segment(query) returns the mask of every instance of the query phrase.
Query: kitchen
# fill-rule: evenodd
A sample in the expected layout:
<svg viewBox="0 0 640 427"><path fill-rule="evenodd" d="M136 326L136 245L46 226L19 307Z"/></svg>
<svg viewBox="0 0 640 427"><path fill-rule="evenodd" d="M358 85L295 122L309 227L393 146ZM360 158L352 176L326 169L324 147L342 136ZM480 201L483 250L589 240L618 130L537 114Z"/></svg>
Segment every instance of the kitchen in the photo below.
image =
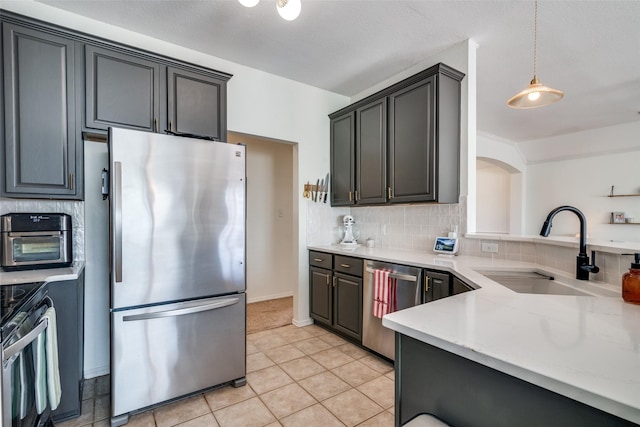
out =
<svg viewBox="0 0 640 427"><path fill-rule="evenodd" d="M512 144L485 134L478 134L472 124L476 115L474 103L466 100L475 98L475 80L471 64L475 62L476 50L474 42L462 42L444 51L398 77L389 79L390 83L436 62L444 62L466 73L468 77L464 80L463 115L463 137L470 145L462 161L461 193L468 201L458 205L362 208L352 209L363 237L373 237L379 247L386 245L403 249L430 251L431 237L446 231L450 225L461 225L460 233L471 231L474 187L473 181L475 157L483 157L501 160L508 165L518 166L517 151L524 148L536 163L527 168L525 182L536 187L534 196L526 192L528 210L520 213L520 223L512 234L535 235L549 208L568 203L582 207L589 203L590 233L594 233L592 225L604 228L598 235L589 239L633 241L634 225L607 225L608 219L591 219L617 210L638 216L637 205L632 199L603 199L613 184L620 193L633 193L638 185L628 184L637 156L637 116L628 119L629 123L568 136L518 144L517 150ZM35 2L3 3L3 7L39 19L101 36L198 64L232 73L234 77L229 82L229 101L228 128L250 135L265 135L283 141L297 141L296 194L302 193L302 184L326 175L329 165L327 114L337 110L350 102L347 97L324 91L158 40L153 40L128 31L86 19ZM350 212L348 208L331 208L327 205L309 203L298 195L297 212L296 249L294 253L296 266L294 319L299 326L308 323L308 245L320 245L335 242L336 229L342 216ZM539 242L506 240L502 235L489 236L481 235L476 239L466 240L461 252L488 256L480 250L483 240L499 243L499 252L488 257L526 259L536 255L534 250L541 252L541 258L548 257L543 264L569 271L575 255L575 249L545 245ZM79 202L29 201L2 200L8 211L18 210L75 211L82 209ZM614 269L603 268L602 275L617 281L628 267L627 256L622 263L620 255L603 248L605 263L615 265ZM583 186L594 191L589 197L577 198L581 183L571 183L552 167L560 163L567 174L587 180ZM578 231L571 219L557 218L553 234L566 234ZM609 167L595 167L591 159L600 156ZM85 230L82 222L77 224L77 241L81 241ZM422 226L420 239L409 240L416 232L416 221ZM585 155L571 160L570 152L577 150ZM607 141L609 154L602 155L602 141ZM556 190L552 195L544 192L550 182ZM384 82L367 91L372 92L388 84ZM564 153L557 147L562 141L566 143ZM78 247L75 253L81 258L83 248ZM387 233L383 234L382 224L388 224ZM280 111L291 111L292 116L282 115ZM634 250L632 246L621 251L626 253ZM58 203L69 203L69 207L59 207ZM474 138L479 143L471 149ZM554 197L542 204L536 202ZM527 64L523 75L528 76ZM305 106L291 109L290 105ZM476 226L475 231L486 231ZM99 362L91 368L101 367Z"/></svg>

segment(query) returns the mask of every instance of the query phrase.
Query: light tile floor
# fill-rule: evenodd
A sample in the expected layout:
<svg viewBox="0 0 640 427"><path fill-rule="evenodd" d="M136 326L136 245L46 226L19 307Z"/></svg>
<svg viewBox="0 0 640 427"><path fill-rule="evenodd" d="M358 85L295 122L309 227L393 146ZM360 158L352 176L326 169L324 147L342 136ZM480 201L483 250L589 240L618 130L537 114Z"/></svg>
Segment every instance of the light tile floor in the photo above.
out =
<svg viewBox="0 0 640 427"><path fill-rule="evenodd" d="M394 426L394 370L390 363L324 329L314 325L300 328L291 325L247 335L247 386L236 388L227 386L133 416L126 427L277 427L330 427L334 426L389 427ZM86 380L85 384L81 417L55 425L57 427L79 427L84 426L105 427L109 426L109 376Z"/></svg>

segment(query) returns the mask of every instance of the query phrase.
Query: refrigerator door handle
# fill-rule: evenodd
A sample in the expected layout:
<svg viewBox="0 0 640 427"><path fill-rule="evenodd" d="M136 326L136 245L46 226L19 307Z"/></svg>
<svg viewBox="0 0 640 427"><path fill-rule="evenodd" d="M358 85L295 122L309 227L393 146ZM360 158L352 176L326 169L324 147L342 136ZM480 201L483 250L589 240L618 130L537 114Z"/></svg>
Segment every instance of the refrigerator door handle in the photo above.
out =
<svg viewBox="0 0 640 427"><path fill-rule="evenodd" d="M176 309L156 312L125 316L123 317L123 321L133 321L146 320L158 318L171 317L190 314L218 309L233 305L239 302L239 298L226 298L228 299L219 300L215 302L186 308Z"/></svg>
<svg viewBox="0 0 640 427"><path fill-rule="evenodd" d="M114 245L115 279L116 283L122 283L122 179L121 162L115 160L114 165L114 192L113 197L114 227Z"/></svg>

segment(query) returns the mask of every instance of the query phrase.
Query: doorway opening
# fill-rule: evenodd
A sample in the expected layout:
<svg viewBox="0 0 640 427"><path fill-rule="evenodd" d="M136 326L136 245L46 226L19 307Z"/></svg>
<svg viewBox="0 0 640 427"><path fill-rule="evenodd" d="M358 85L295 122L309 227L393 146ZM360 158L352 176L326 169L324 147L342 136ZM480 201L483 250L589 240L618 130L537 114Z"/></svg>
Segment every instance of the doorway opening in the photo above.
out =
<svg viewBox="0 0 640 427"><path fill-rule="evenodd" d="M227 135L228 143L245 145L247 156L247 223L246 234L247 302L249 303L293 296L297 287L297 249L298 217L294 199L296 176L296 148L294 143L230 131Z"/></svg>

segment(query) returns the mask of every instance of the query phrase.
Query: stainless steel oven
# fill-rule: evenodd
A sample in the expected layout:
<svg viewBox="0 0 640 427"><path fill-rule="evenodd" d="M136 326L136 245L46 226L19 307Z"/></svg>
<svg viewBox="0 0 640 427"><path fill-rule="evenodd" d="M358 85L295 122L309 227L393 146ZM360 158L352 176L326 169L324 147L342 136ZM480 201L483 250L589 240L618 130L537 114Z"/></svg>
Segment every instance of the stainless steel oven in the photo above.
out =
<svg viewBox="0 0 640 427"><path fill-rule="evenodd" d="M8 427L35 427L52 426L50 415L51 411L46 390L45 370L37 367L46 365L44 352L36 350L39 345L44 348L44 336L49 325L48 318L43 314L53 304L41 283L28 283L19 285L0 286L0 299L2 319L1 334L1 361L0 382L2 389L0 400L0 425ZM40 404L36 405L38 382L40 386Z"/></svg>
<svg viewBox="0 0 640 427"><path fill-rule="evenodd" d="M5 271L43 268L62 267L70 265L72 261L72 231L71 218L68 214L53 213L49 214L37 213L12 213L1 216L0 227L2 254L1 259L1 266Z"/></svg>

